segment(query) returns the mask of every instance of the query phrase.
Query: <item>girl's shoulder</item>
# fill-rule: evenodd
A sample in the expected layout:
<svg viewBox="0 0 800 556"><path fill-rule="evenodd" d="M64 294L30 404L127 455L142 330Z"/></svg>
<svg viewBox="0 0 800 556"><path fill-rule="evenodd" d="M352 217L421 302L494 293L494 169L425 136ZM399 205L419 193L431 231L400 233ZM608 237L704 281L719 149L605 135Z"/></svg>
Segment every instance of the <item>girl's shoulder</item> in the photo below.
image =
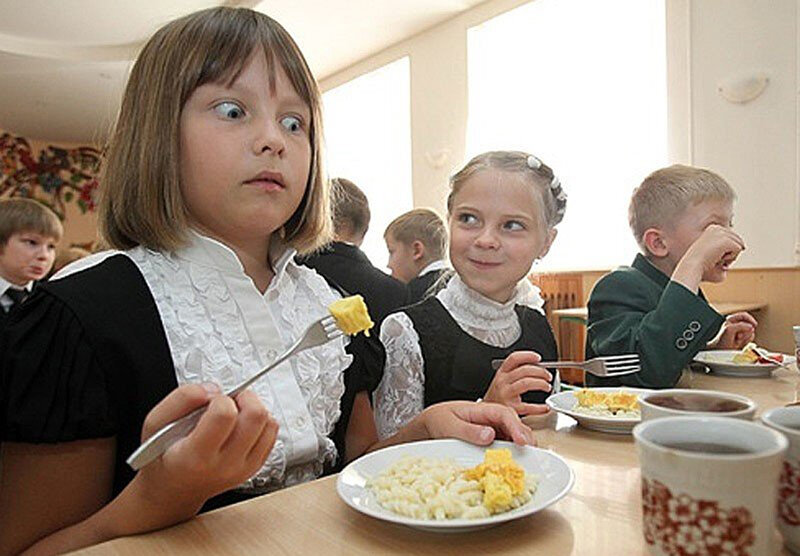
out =
<svg viewBox="0 0 800 556"><path fill-rule="evenodd" d="M548 323L547 318L543 308L533 307L523 304L515 304L515 311L521 323L529 322L527 323Z"/></svg>
<svg viewBox="0 0 800 556"><path fill-rule="evenodd" d="M109 259L125 253L117 250L107 250L92 254L77 260L65 266L53 275L49 282L54 282L100 265ZM109 266L116 266L115 263Z"/></svg>
<svg viewBox="0 0 800 556"><path fill-rule="evenodd" d="M316 298L321 303L328 305L334 301L350 294L333 281L324 277L314 269L298 263L293 259L287 263L285 269L285 274L287 278L293 282L295 287L292 289L296 295L310 295Z"/></svg>
<svg viewBox="0 0 800 556"><path fill-rule="evenodd" d="M421 301L402 309L398 312L388 315L387 320L393 317L400 324L408 328L413 328L420 337L451 335L458 332L460 328L444 304L435 296L430 296Z"/></svg>
<svg viewBox="0 0 800 556"><path fill-rule="evenodd" d="M128 298L136 292L146 292L144 280L136 265L123 251L104 251L81 259L63 268L48 281L41 283L40 288L66 303L83 302L92 307L103 307L106 300L113 297Z"/></svg>

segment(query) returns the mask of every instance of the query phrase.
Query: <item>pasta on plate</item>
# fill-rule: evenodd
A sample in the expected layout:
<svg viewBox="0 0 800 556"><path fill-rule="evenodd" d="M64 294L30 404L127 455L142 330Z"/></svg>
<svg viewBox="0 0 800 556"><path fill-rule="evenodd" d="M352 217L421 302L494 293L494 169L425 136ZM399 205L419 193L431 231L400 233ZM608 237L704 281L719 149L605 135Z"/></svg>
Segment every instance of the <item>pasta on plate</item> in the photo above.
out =
<svg viewBox="0 0 800 556"><path fill-rule="evenodd" d="M528 473L513 460L508 449L489 450L485 453L484 462L472 468L464 468L451 460L421 457L406 457L400 460L381 473L367 481L367 488L371 490L380 506L399 515L425 520L468 519L482 518L516 509L531 500L538 484L538 478Z"/></svg>

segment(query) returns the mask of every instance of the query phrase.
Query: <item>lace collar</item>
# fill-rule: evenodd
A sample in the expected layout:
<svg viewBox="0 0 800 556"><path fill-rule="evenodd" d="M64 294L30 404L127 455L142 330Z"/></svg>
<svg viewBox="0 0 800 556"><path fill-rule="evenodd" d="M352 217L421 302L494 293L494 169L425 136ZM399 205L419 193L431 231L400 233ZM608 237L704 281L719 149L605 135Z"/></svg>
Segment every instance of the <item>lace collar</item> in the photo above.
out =
<svg viewBox="0 0 800 556"><path fill-rule="evenodd" d="M537 288L524 279L519 283L509 301L501 303L492 300L469 288L456 273L450 280L445 288L435 295L449 311L455 320L463 327L488 331L502 329L517 329L519 325L517 316L514 309L517 304L527 305L540 311L543 304Z"/></svg>

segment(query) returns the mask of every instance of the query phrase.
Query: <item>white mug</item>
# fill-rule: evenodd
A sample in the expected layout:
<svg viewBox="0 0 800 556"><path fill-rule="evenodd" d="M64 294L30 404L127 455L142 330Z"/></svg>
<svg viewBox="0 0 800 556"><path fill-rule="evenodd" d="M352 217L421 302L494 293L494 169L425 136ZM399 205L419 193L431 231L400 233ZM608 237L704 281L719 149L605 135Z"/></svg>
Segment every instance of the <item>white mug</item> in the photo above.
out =
<svg viewBox="0 0 800 556"><path fill-rule="evenodd" d="M682 554L737 554L754 556L772 554L773 546L778 477L788 442L782 434L761 425L739 419L698 416L656 418L639 424L633 431L640 459L642 482L643 531L650 553L659 556L676 556Z"/></svg>
<svg viewBox="0 0 800 556"><path fill-rule="evenodd" d="M761 418L765 424L783 433L788 440L789 444L781 472L778 493L778 527L782 534L787 549L796 554L800 554L800 406L775 408L763 414Z"/></svg>

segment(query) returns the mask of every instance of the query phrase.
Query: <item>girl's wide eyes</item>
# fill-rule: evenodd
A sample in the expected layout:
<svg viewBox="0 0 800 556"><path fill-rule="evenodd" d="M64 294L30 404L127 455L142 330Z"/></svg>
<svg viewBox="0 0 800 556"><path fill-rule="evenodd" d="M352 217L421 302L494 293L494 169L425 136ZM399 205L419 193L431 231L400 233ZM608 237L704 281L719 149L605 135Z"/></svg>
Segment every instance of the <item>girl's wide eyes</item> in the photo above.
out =
<svg viewBox="0 0 800 556"><path fill-rule="evenodd" d="M525 229L524 225L518 221L509 221L504 224L505 229L512 230L512 231L523 230Z"/></svg>
<svg viewBox="0 0 800 556"><path fill-rule="evenodd" d="M301 131L303 126L301 119L295 116L284 116L280 121L283 126L290 132L296 132Z"/></svg>
<svg viewBox="0 0 800 556"><path fill-rule="evenodd" d="M472 224L476 222L477 222L477 218L473 215L468 213L462 213L458 215L458 219L461 223L468 224Z"/></svg>
<svg viewBox="0 0 800 556"><path fill-rule="evenodd" d="M221 116L233 120L241 119L245 114L244 110L237 104L229 101L225 101L214 106L215 112Z"/></svg>

